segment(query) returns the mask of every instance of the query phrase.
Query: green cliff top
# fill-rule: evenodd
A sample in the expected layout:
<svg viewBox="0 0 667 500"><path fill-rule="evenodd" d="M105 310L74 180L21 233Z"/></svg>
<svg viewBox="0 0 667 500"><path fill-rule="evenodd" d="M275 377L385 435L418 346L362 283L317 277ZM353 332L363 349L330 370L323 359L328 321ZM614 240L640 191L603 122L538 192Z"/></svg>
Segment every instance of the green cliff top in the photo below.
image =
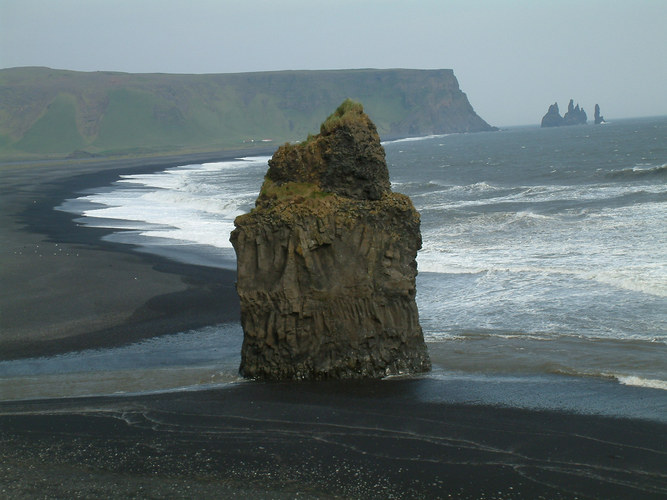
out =
<svg viewBox="0 0 667 500"><path fill-rule="evenodd" d="M0 160L132 155L143 156L206 152L262 146L302 139L320 126L321 119L348 97L361 102L384 139L442 133L482 131L491 129L472 109L451 70L373 70L297 71L203 75L135 74L112 72L78 72L39 68L0 69ZM334 112L329 123L323 124L325 130L339 118Z"/></svg>

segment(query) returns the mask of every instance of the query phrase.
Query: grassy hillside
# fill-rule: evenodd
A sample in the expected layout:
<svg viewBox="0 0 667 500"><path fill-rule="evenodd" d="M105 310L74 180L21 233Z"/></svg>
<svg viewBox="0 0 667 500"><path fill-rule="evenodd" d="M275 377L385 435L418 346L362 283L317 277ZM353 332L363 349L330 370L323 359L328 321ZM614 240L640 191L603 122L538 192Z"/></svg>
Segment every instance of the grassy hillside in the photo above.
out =
<svg viewBox="0 0 667 500"><path fill-rule="evenodd" d="M242 147L265 139L278 143L304 139L309 132L316 132L322 120L347 97L360 101L384 138L456 132L490 130L489 125L476 115L451 70L370 70L292 71L234 74L188 75L164 74L133 74L109 72L78 72L40 68L13 68L0 70L0 159L50 157L64 157L73 153L107 156L126 154L164 154L180 152L200 152Z"/></svg>

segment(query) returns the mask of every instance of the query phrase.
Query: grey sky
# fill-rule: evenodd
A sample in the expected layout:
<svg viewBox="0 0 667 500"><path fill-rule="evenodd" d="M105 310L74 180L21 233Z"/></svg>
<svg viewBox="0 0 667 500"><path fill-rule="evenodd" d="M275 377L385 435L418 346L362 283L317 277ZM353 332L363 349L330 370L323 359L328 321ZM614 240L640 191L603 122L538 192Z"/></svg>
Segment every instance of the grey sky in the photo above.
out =
<svg viewBox="0 0 667 500"><path fill-rule="evenodd" d="M0 67L39 66L86 71L111 70L131 72L216 73L291 69L381 68L452 68L477 112L492 125L537 124L549 105L557 100L562 110L573 97L592 116L594 103L599 103L607 119L667 114L667 1L663 0L512 0L330 0L0 0Z"/></svg>

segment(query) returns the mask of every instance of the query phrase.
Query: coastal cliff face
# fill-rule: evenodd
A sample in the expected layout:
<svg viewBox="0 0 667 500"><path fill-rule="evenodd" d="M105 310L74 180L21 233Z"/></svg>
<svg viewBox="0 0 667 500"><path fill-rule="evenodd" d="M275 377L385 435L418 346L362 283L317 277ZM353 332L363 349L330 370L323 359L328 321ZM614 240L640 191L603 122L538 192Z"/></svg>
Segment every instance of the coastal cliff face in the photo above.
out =
<svg viewBox="0 0 667 500"><path fill-rule="evenodd" d="M424 372L431 368L424 341L415 300L416 254L421 246L420 219L409 197L391 192L384 153L375 127L359 104L347 101L321 126L321 133L298 145L283 145L273 157L254 210L237 218L231 240L237 254L238 266L237 289L240 297L244 338L240 371L244 377L264 379L380 378L391 374Z"/></svg>
<svg viewBox="0 0 667 500"><path fill-rule="evenodd" d="M10 68L0 71L0 159L47 156L82 158L93 156L134 155L219 151L228 148L242 148L301 139L319 126L323 117L347 97L362 101L384 140L409 136L495 130L476 114L452 70L364 69L360 70L292 71L199 75L167 74L135 74L112 72L79 72L37 68Z"/></svg>

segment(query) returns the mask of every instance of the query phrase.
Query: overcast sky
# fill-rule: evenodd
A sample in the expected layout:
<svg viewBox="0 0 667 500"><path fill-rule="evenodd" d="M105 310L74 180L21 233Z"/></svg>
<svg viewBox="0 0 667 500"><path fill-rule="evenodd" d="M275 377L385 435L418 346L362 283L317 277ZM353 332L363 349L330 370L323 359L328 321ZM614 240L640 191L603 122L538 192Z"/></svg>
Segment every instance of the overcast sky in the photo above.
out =
<svg viewBox="0 0 667 500"><path fill-rule="evenodd" d="M108 70L131 72L218 73L294 69L381 68L452 68L475 110L489 123L500 126L539 123L549 104L558 101L562 111L571 97L581 104L592 118L594 104L599 102L606 119L667 114L667 0L421 0L55 0L0 0L0 67L37 66L85 71Z"/></svg>

